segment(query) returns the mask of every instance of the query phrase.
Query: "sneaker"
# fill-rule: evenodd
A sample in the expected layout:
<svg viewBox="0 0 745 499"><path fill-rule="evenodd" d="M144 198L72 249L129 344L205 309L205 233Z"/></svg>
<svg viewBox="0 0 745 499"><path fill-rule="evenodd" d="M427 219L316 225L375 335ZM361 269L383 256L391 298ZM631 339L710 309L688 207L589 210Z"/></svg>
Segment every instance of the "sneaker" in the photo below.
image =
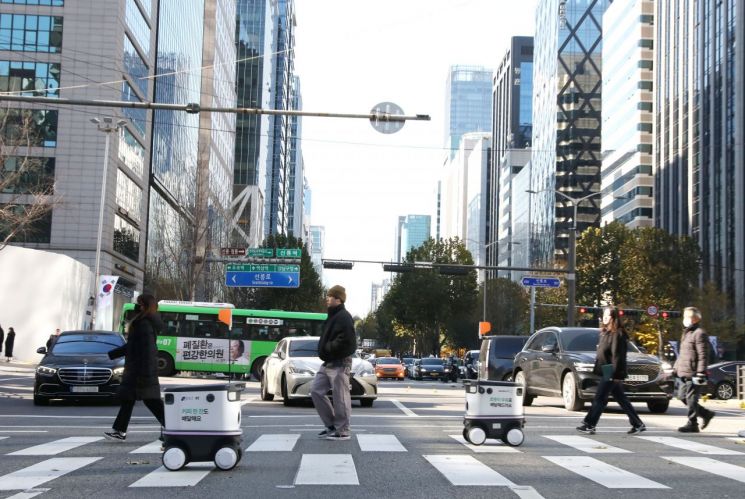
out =
<svg viewBox="0 0 745 499"><path fill-rule="evenodd" d="M596 428L593 426L588 425L587 423L583 423L581 426L575 427L578 431L592 435L596 433Z"/></svg>
<svg viewBox="0 0 745 499"><path fill-rule="evenodd" d="M715 415L715 412L711 411L708 416L703 416L703 421L700 428L702 429L702 430L706 428Z"/></svg>
<svg viewBox="0 0 745 499"><path fill-rule="evenodd" d="M678 428L678 432L687 433L698 433L699 429L698 425L690 424L690 423Z"/></svg>
<svg viewBox="0 0 745 499"><path fill-rule="evenodd" d="M331 433L325 438L328 440L337 440L335 441L349 440L351 439L351 435L347 433L341 433L337 431Z"/></svg>
<svg viewBox="0 0 745 499"><path fill-rule="evenodd" d="M647 430L646 425L642 424L638 426L632 426L632 428L626 433L629 434L638 434L643 432Z"/></svg>
<svg viewBox="0 0 745 499"><path fill-rule="evenodd" d="M332 425L332 427L329 427L318 433L318 435L317 435L319 439L324 439L330 435L330 434L335 433L335 429Z"/></svg>
<svg viewBox="0 0 745 499"><path fill-rule="evenodd" d="M107 439L115 441L124 441L126 438L126 433L125 433L118 431L114 431L110 432L104 432L104 435Z"/></svg>

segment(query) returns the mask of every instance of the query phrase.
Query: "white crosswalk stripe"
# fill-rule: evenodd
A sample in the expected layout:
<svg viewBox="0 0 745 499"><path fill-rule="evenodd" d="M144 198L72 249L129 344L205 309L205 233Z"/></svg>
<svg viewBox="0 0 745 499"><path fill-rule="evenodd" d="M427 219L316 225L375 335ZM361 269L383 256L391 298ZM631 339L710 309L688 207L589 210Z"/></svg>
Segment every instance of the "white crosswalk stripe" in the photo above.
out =
<svg viewBox="0 0 745 499"><path fill-rule="evenodd" d="M494 470L469 455L424 455L423 457L443 475L452 485L459 486L514 486L512 482Z"/></svg>
<svg viewBox="0 0 745 499"><path fill-rule="evenodd" d="M0 440L6 439L10 437L7 436L0 436Z"/></svg>
<svg viewBox="0 0 745 499"><path fill-rule="evenodd" d="M159 439L155 441L140 447L130 452L130 454L158 454L162 453L161 448L163 444Z"/></svg>
<svg viewBox="0 0 745 499"><path fill-rule="evenodd" d="M616 454L621 453L630 453L631 451L608 445L590 438L573 435L543 435L543 437L553 440L557 442L587 453L612 453Z"/></svg>
<svg viewBox="0 0 745 499"><path fill-rule="evenodd" d="M263 434L246 449L247 452L265 452L288 451L292 451L294 448L300 436L299 434Z"/></svg>
<svg viewBox="0 0 745 499"><path fill-rule="evenodd" d="M357 437L358 443L362 451L371 452L407 452L407 450L400 442L395 435L383 434L366 434L362 435L358 434Z"/></svg>
<svg viewBox="0 0 745 499"><path fill-rule="evenodd" d="M70 437L34 446L7 454L11 456L46 456L55 455L97 441L103 440L103 437Z"/></svg>
<svg viewBox="0 0 745 499"><path fill-rule="evenodd" d="M132 484L128 487L178 487L195 486L214 469L213 463L189 463L182 469L176 472L169 471L163 465Z"/></svg>
<svg viewBox="0 0 745 499"><path fill-rule="evenodd" d="M72 457L68 458L52 458L44 461L0 477L0 491L19 490L24 490L33 488L102 459L101 457Z"/></svg>
<svg viewBox="0 0 745 499"><path fill-rule="evenodd" d="M353 459L351 454L303 454L294 483L296 485L359 485L359 481Z"/></svg>
<svg viewBox="0 0 745 499"><path fill-rule="evenodd" d="M665 489L670 488L666 486L635 474L605 463L589 456L541 456L545 459L574 473L584 477L608 488L617 489Z"/></svg>
<svg viewBox="0 0 745 499"><path fill-rule="evenodd" d="M731 464L705 457L695 456L691 457L675 456L664 456L662 458L676 463L737 481L745 483L745 468Z"/></svg>
<svg viewBox="0 0 745 499"><path fill-rule="evenodd" d="M6 499L30 499L50 490L51 489L45 488L36 488L34 489L28 489L13 495Z"/></svg>
<svg viewBox="0 0 745 499"><path fill-rule="evenodd" d="M643 436L638 438L672 447L707 455L743 455L743 453L729 449L726 449L705 444L695 441L684 440L684 439L673 437Z"/></svg>
<svg viewBox="0 0 745 499"><path fill-rule="evenodd" d="M522 452L513 447L508 446L500 441L488 440L483 444L479 446L474 445L468 442L460 435L453 434L448 436L457 441L476 453L518 453Z"/></svg>

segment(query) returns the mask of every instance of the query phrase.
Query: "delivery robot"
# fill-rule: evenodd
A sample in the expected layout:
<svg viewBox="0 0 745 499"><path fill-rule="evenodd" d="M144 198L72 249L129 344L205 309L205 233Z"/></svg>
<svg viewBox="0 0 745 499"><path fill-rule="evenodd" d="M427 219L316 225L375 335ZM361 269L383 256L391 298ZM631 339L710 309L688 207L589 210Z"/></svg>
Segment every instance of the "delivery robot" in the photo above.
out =
<svg viewBox="0 0 745 499"><path fill-rule="evenodd" d="M523 428L525 424L523 412L523 399L524 389L522 385L510 382L479 380L465 380L466 400L466 411L464 422L463 436L466 441L475 445L482 445L487 438L498 439L511 446L520 446L524 440Z"/></svg>
<svg viewBox="0 0 745 499"><path fill-rule="evenodd" d="M169 387L164 389L165 425L163 432L164 450L162 457L163 464L168 470L175 471L180 469L190 462L213 461L218 469L226 471L235 467L242 457L241 407L240 396L245 387L244 383L195 385Z"/></svg>

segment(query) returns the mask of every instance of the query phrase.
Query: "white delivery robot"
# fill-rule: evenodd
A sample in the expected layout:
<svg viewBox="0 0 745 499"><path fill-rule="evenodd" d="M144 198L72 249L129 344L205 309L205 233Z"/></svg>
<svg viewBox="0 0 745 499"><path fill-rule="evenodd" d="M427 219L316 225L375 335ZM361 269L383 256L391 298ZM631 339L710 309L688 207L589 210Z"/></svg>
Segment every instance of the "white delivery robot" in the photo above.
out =
<svg viewBox="0 0 745 499"><path fill-rule="evenodd" d="M226 471L235 467L242 457L241 403L240 396L245 387L244 383L196 385L168 387L164 389L165 421L163 436L165 450L162 456L163 465L169 470L174 471L181 469L189 462L212 461L218 469Z"/></svg>
<svg viewBox="0 0 745 499"><path fill-rule="evenodd" d="M523 413L523 398L524 388L520 384L509 382L480 380L468 381L464 381L466 394L466 412L464 420L463 438L474 445L482 445L487 438L500 439L505 443L511 446L520 446L524 440L524 433L522 429L526 423Z"/></svg>

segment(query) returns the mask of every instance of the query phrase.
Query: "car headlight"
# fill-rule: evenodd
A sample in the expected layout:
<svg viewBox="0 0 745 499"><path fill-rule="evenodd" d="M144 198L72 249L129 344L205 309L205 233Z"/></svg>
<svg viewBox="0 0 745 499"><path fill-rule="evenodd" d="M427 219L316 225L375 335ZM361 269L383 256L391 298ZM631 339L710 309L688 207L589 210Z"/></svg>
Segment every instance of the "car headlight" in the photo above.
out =
<svg viewBox="0 0 745 499"><path fill-rule="evenodd" d="M671 374L673 371L673 367L670 363L666 362L662 362L661 364L661 368L664 372L666 374Z"/></svg>
<svg viewBox="0 0 745 499"><path fill-rule="evenodd" d="M288 367L288 371L292 374L299 375L311 376L315 376L315 372L309 368L301 367L290 364Z"/></svg>
<svg viewBox="0 0 745 499"><path fill-rule="evenodd" d="M444 372L450 372L450 369L448 368L444 368Z"/></svg>
<svg viewBox="0 0 745 499"><path fill-rule="evenodd" d="M576 371L579 372L592 372L594 369L594 363L575 362L574 365Z"/></svg>
<svg viewBox="0 0 745 499"><path fill-rule="evenodd" d="M57 368L55 368L44 366L38 366L36 370L37 374L48 375L55 375L57 372Z"/></svg>
<svg viewBox="0 0 745 499"><path fill-rule="evenodd" d="M119 376L123 375L124 371L124 367L118 367L113 369L113 375L115 376Z"/></svg>

